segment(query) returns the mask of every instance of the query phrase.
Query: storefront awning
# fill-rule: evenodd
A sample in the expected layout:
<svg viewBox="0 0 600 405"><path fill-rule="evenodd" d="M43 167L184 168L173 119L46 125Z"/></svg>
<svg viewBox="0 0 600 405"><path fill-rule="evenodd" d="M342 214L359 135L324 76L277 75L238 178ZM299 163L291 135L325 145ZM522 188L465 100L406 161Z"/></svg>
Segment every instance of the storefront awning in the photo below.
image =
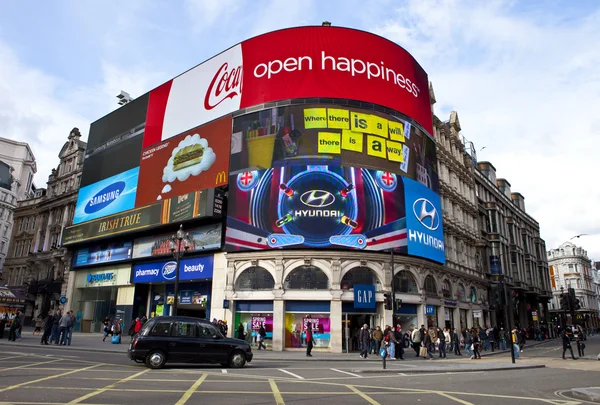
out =
<svg viewBox="0 0 600 405"><path fill-rule="evenodd" d="M26 296L20 292L4 287L0 287L0 306L22 306L26 303L32 301Z"/></svg>

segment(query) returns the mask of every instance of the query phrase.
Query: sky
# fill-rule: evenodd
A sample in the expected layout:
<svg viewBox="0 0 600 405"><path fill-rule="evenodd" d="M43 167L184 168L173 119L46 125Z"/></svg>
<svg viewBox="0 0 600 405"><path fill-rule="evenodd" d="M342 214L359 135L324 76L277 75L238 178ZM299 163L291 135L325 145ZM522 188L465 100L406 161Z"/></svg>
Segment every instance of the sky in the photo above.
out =
<svg viewBox="0 0 600 405"><path fill-rule="evenodd" d="M37 187L44 187L51 169L58 165L58 153L72 128L78 127L86 139L90 124L118 107L116 96L123 89L135 98L225 49L252 36L277 29L303 25L317 25L326 20L338 25L374 32L401 45L413 55L429 75L436 96L435 115L446 121L451 111L457 111L465 138L475 144L478 160L493 162L499 178L508 179L514 192L523 193L527 212L539 222L548 250L579 234L588 234L572 241L588 250L589 257L600 261L600 189L597 185L598 165L595 157L600 147L600 68L600 3L594 0L569 1L451 0L381 0L377 1L355 0L322 1L304 0L167 0L91 1L62 0L54 2L24 1L3 3L0 18L0 136L29 142L38 162Z"/></svg>

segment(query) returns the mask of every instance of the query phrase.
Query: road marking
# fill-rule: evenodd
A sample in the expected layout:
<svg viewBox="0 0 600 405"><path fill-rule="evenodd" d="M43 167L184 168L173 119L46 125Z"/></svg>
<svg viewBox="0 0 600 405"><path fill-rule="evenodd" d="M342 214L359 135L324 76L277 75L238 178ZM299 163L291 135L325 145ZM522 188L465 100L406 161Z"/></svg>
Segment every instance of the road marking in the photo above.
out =
<svg viewBox="0 0 600 405"><path fill-rule="evenodd" d="M19 369L28 368L34 366L38 366L42 365L57 362L62 360L60 359L56 359L54 360L46 361L34 363L30 363L25 365L13 367L8 368L0 369L0 372L2 372ZM40 369L45 370L45 367Z"/></svg>
<svg viewBox="0 0 600 405"><path fill-rule="evenodd" d="M349 372L348 372L341 370L333 368L330 369L330 370L341 373L345 374L359 378L363 378L360 375Z"/></svg>
<svg viewBox="0 0 600 405"><path fill-rule="evenodd" d="M5 361L9 359L16 358L26 357L28 355L20 355L16 356L13 356L2 358L1 357L0 361Z"/></svg>
<svg viewBox="0 0 600 405"><path fill-rule="evenodd" d="M193 394L206 378L207 378L208 374L202 374L200 378L186 391L175 405L184 405L190 398Z"/></svg>
<svg viewBox="0 0 600 405"><path fill-rule="evenodd" d="M277 405L285 405L285 403L281 394L274 380L273 379L269 379L269 383L275 400Z"/></svg>
<svg viewBox="0 0 600 405"><path fill-rule="evenodd" d="M46 377L22 383L17 384L0 389L0 392L3 392L22 387L23 386L33 384L44 381L52 379L60 378L61 377L79 372L86 371L93 368L100 366L98 365L89 366L81 369L78 369L67 372Z"/></svg>
<svg viewBox="0 0 600 405"><path fill-rule="evenodd" d="M149 371L151 369L147 369L117 381L103 388L98 389L92 392L68 402L68 404L77 404L94 396L98 395L114 388L118 385L134 379L139 376Z"/></svg>
<svg viewBox="0 0 600 405"><path fill-rule="evenodd" d="M354 386L350 385L346 385L346 387L353 391L364 399L368 402L373 405L380 405L380 403L376 401L372 398L356 388Z"/></svg>
<svg viewBox="0 0 600 405"><path fill-rule="evenodd" d="M298 379L304 380L305 378L303 377L286 370L282 369L277 369L280 371L287 374L292 376Z"/></svg>
<svg viewBox="0 0 600 405"><path fill-rule="evenodd" d="M227 374L229 372L225 369L223 369L220 371L224 374Z"/></svg>
<svg viewBox="0 0 600 405"><path fill-rule="evenodd" d="M466 401L444 393L438 393L438 395L439 395L452 400L456 402L460 403L464 405L474 405L473 403Z"/></svg>

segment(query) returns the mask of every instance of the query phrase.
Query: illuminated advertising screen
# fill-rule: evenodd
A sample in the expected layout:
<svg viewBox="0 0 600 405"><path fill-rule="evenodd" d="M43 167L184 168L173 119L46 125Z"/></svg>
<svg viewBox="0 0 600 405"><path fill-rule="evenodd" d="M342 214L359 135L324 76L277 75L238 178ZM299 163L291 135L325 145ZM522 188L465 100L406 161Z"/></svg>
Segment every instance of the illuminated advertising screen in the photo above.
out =
<svg viewBox="0 0 600 405"><path fill-rule="evenodd" d="M365 109L339 105L298 104L268 109L236 117L233 124L230 171L236 173L248 170L302 164L360 167L397 173L417 180L437 192L439 188L435 142L421 130L410 123L410 119L399 114L395 116Z"/></svg>
<svg viewBox="0 0 600 405"><path fill-rule="evenodd" d="M206 225L191 229L186 230L190 238L190 242L188 246L188 252L192 252L205 250L218 249L221 247L222 233L222 224L214 224ZM174 232L151 236L135 239L133 249L133 258L153 257L167 255L172 255L170 243Z"/></svg>
<svg viewBox="0 0 600 405"><path fill-rule="evenodd" d="M445 263L440 202L439 196L425 186L413 180L384 171L336 166L319 166L301 165L251 171L239 173L230 185L226 240L226 250L231 251L256 250L280 248L343 248L380 251L392 249L400 253L420 256Z"/></svg>
<svg viewBox="0 0 600 405"><path fill-rule="evenodd" d="M76 251L73 257L73 266L78 267L110 263L124 260L128 260L132 258L132 251L133 245L131 241L127 241L123 242L114 242L78 249Z"/></svg>
<svg viewBox="0 0 600 405"><path fill-rule="evenodd" d="M389 108L409 116L429 134L433 133L432 118L427 75L411 55L395 43L373 34L346 28L317 26L292 28L268 33L242 42L151 91L149 97L143 149L198 126L241 109L279 100L316 97L360 100Z"/></svg>
<svg viewBox="0 0 600 405"><path fill-rule="evenodd" d="M134 208L138 181L139 166L127 171L108 178L84 187L79 190L73 223L76 224L89 221L109 215L116 214Z"/></svg>
<svg viewBox="0 0 600 405"><path fill-rule="evenodd" d="M227 184L230 149L231 130L232 122L230 115L197 128L191 129L173 138L143 150L140 164L139 185L136 201L136 206L140 207L158 201L200 190L217 187Z"/></svg>

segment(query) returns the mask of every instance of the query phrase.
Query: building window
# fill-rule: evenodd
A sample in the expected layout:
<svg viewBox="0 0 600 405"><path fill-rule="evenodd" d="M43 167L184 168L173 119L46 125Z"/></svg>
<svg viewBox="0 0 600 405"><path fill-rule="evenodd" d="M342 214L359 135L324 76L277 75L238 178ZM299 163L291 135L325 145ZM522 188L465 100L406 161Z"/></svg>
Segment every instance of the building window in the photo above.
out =
<svg viewBox="0 0 600 405"><path fill-rule="evenodd" d="M32 216L30 226L33 231L35 229L36 217L34 216Z"/></svg>
<svg viewBox="0 0 600 405"><path fill-rule="evenodd" d="M477 299L477 295L476 290L474 287L471 287L470 294L470 299L472 303L476 303Z"/></svg>
<svg viewBox="0 0 600 405"><path fill-rule="evenodd" d="M18 230L20 233L23 229L23 218L20 218L19 221Z"/></svg>
<svg viewBox="0 0 600 405"><path fill-rule="evenodd" d="M341 284L341 289L344 290L353 289L355 284L362 284L375 285L377 281L377 277L372 270L366 267L359 267L351 270L346 273L343 278Z"/></svg>
<svg viewBox="0 0 600 405"><path fill-rule="evenodd" d="M460 284L459 284L457 289L457 293L458 297L457 297L460 302L468 302L468 301L465 288L464 285Z"/></svg>
<svg viewBox="0 0 600 405"><path fill-rule="evenodd" d="M425 286L425 291L428 296L437 296L438 294L435 279L430 275L425 278L424 288Z"/></svg>
<svg viewBox="0 0 600 405"><path fill-rule="evenodd" d="M442 284L442 289L443 297L447 299L452 299L452 292L450 284L448 281L449 280L444 280Z"/></svg>
<svg viewBox="0 0 600 405"><path fill-rule="evenodd" d="M329 289L329 280L326 274L318 268L314 266L303 266L294 270L285 278L284 289L314 290L324 290Z"/></svg>
<svg viewBox="0 0 600 405"><path fill-rule="evenodd" d="M241 273L237 280L236 279L235 289L239 291L258 290L272 290L274 287L274 280L271 274L265 269L261 267L250 267Z"/></svg>
<svg viewBox="0 0 600 405"><path fill-rule="evenodd" d="M410 272L406 271L401 271L395 275L394 280L394 289L396 292L408 294L419 294L417 284L413 276Z"/></svg>

